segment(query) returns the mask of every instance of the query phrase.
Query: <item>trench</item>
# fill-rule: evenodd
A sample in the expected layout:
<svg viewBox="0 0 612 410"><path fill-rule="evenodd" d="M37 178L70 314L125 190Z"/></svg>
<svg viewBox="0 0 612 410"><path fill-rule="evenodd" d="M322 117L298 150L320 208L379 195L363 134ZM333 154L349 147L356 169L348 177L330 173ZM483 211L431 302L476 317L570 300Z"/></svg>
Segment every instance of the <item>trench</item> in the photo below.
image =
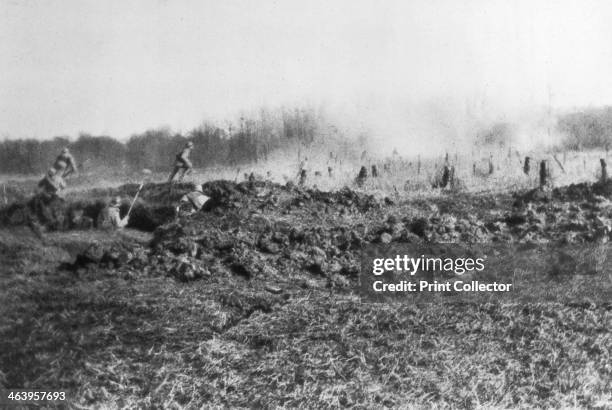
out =
<svg viewBox="0 0 612 410"><path fill-rule="evenodd" d="M64 231L97 229L97 219L105 206L105 202L101 200L91 201L68 201L60 198L44 199L35 196L26 202L12 204L0 210L0 226L10 227L25 226L37 226L47 231ZM145 232L152 232L159 226L171 221L175 215L173 206L166 204L152 204L140 201L136 203L132 209L127 227L133 229ZM125 203L121 205L121 217L126 216L130 205Z"/></svg>

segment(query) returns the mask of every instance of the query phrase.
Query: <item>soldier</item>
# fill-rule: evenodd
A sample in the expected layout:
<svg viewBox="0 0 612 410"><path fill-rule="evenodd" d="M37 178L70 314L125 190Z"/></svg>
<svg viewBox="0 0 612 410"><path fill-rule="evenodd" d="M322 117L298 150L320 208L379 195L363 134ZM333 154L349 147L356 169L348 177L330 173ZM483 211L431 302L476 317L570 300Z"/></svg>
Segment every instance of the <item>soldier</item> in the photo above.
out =
<svg viewBox="0 0 612 410"><path fill-rule="evenodd" d="M193 142L189 141L181 152L176 155L176 160L173 171L170 175L168 182L172 182L175 176L180 172L178 180L181 181L185 175L190 173L192 169L192 164L189 159L190 153L193 147Z"/></svg>
<svg viewBox="0 0 612 410"><path fill-rule="evenodd" d="M120 213L120 208L122 201L121 197L117 196L110 201L109 205L104 208L100 213L98 217L97 223L97 227L101 229L122 229L128 224L129 220L129 216L125 216L124 218L121 218Z"/></svg>
<svg viewBox="0 0 612 410"><path fill-rule="evenodd" d="M61 191L66 187L65 183L61 175L62 169L50 168L45 176L38 184L41 193L49 197L58 196Z"/></svg>
<svg viewBox="0 0 612 410"><path fill-rule="evenodd" d="M61 176L65 178L67 176L73 173L77 175L78 173L75 159L74 158L66 146L61 152L59 156L57 157L53 166L58 171L62 170L63 172Z"/></svg>
<svg viewBox="0 0 612 410"><path fill-rule="evenodd" d="M192 191L187 194L183 195L179 201L176 211L177 215L182 216L188 216L202 209L205 204L210 198L203 194L201 185L195 185Z"/></svg>

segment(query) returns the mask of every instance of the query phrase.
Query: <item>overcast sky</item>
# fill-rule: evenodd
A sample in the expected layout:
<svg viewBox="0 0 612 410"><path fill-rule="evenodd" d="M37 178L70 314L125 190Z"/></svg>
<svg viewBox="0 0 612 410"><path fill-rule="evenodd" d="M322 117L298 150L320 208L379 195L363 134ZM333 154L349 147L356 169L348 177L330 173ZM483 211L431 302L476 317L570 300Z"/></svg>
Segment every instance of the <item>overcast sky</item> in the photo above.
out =
<svg viewBox="0 0 612 410"><path fill-rule="evenodd" d="M409 122L420 116L510 118L541 106L567 107L612 104L612 1L416 0L412 1L320 0L168 1L0 0L0 136L47 138L54 135L76 136L81 131L124 138L152 127L166 125L184 132L206 120L221 120L260 106L276 107L282 104L325 104L331 111L350 119L389 125L389 133L411 126Z"/></svg>

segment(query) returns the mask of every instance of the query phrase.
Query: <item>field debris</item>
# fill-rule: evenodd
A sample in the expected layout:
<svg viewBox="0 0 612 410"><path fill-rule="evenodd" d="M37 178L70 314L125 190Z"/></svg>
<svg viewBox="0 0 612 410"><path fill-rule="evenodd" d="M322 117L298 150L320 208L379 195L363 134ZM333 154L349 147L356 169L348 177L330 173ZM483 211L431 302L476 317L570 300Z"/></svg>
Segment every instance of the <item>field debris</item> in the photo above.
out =
<svg viewBox="0 0 612 410"><path fill-rule="evenodd" d="M24 307L5 316L8 324L0 330L2 371L13 386L42 382L49 387L62 376L72 387L72 395L79 406L132 407L162 406L193 407L209 402L232 407L290 407L305 403L310 407L360 406L401 407L403 392L410 392L410 402L428 407L433 397L451 407L504 406L562 407L578 403L578 407L596 407L609 390L610 306L580 298L560 305L438 304L424 307L361 303L355 294L364 246L437 242L545 244L560 243L593 243L589 266L564 263L577 257L570 252L557 254L542 276L560 286L580 287L579 276L605 280L596 247L612 238L612 184L577 184L545 191L538 190L492 196L457 192L423 199L400 201L350 188L330 192L254 179L238 182L223 180L203 183L203 193L211 198L201 211L185 217L172 213L174 203L191 187L187 184L145 184L135 205L132 226L110 240L100 241L102 231L69 224L71 213L92 217L102 200L117 193L130 198L139 187L134 183L111 189L88 191L79 198L58 199L50 204L52 219L35 199L2 209L2 222L9 229L26 229L31 220L43 227L43 240L75 234L70 254L63 254L52 265L31 267L29 277L12 270L11 283L27 283L28 290L6 295L7 301ZM16 252L9 236L0 243L0 251L7 254ZM589 380L590 392L577 399L574 393ZM559 339L568 347L568 357L558 358ZM23 308L36 320L23 321ZM17 334L30 334L25 345ZM466 382L474 385L474 391L462 389ZM49 332L59 336L50 345ZM570 373L575 385L566 384ZM415 368L423 376L414 379Z"/></svg>
<svg viewBox="0 0 612 410"><path fill-rule="evenodd" d="M358 272L360 251L366 244L441 242L487 243L495 242L544 243L564 243L607 242L612 236L612 202L604 194L610 195L610 188L599 183L575 185L554 189L543 198L539 189L515 195L513 204L508 200L507 210L501 209L496 201L482 201L479 215L456 213L465 202L477 202L479 198L467 196L448 202L443 198L431 201L424 210L419 202L390 205L387 200L346 188L332 193L275 184L263 181L211 181L203 185L203 191L211 198L203 211L185 218L178 217L170 212L172 198L178 198L188 187L179 185L173 188L172 195L163 184L145 186L135 212L135 226L154 233L149 246L133 252L113 245L104 249L93 247L78 255L73 265L64 267L71 270L106 268L120 268L131 271L143 271L150 275L170 276L180 281L205 280L211 276L239 277L248 280L259 278L273 279L288 275L312 275L325 278L341 286L350 287ZM118 187L118 192L131 193L137 186L129 185ZM64 201L68 210L74 205Z"/></svg>
<svg viewBox="0 0 612 410"><path fill-rule="evenodd" d="M323 276L355 273L359 258L358 251L367 243L461 242L472 243L505 242L558 243L591 242L608 242L612 236L612 182L603 182L576 184L547 191L536 189L516 194L505 210L495 201L481 201L478 215L458 213L466 202L474 203L480 201L478 197L470 195L435 198L423 210L419 201L397 204L385 197L381 198L346 187L338 191L328 192L255 180L236 182L219 180L202 184L203 191L210 199L203 210L187 218L181 218L174 213L173 203L190 189L189 184L145 184L135 206L128 227L154 233L150 248L146 250L150 271L170 272L179 280L193 280L221 272L250 279L259 275L267 275L289 267ZM30 225L41 227L47 231L95 228L95 217L104 204L101 200L77 201L56 197L49 201L34 196L29 202L13 204L1 211L3 224L11 226ZM106 248L104 258L93 257L86 252L80 255L75 264L130 265L132 257L114 256L118 250ZM127 184L113 190L93 190L88 193L90 198L101 198L118 193L128 196L138 189L137 184ZM171 266L154 267L169 254L182 259Z"/></svg>

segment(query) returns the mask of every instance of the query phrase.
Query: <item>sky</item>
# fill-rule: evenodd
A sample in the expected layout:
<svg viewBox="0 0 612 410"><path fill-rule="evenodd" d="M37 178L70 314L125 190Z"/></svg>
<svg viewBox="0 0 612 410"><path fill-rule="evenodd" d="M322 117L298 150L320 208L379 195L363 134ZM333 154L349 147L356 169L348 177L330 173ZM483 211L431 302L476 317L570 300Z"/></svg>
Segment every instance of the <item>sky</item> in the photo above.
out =
<svg viewBox="0 0 612 410"><path fill-rule="evenodd" d="M612 1L524 0L300 0L172 0L0 0L0 138L76 136L81 132L124 138L153 127L168 126L177 131L187 131L206 121L220 122L257 108L302 105L324 107L338 123L373 129L384 140L439 134L458 139L478 124L488 121L526 121L540 111L612 104Z"/></svg>

